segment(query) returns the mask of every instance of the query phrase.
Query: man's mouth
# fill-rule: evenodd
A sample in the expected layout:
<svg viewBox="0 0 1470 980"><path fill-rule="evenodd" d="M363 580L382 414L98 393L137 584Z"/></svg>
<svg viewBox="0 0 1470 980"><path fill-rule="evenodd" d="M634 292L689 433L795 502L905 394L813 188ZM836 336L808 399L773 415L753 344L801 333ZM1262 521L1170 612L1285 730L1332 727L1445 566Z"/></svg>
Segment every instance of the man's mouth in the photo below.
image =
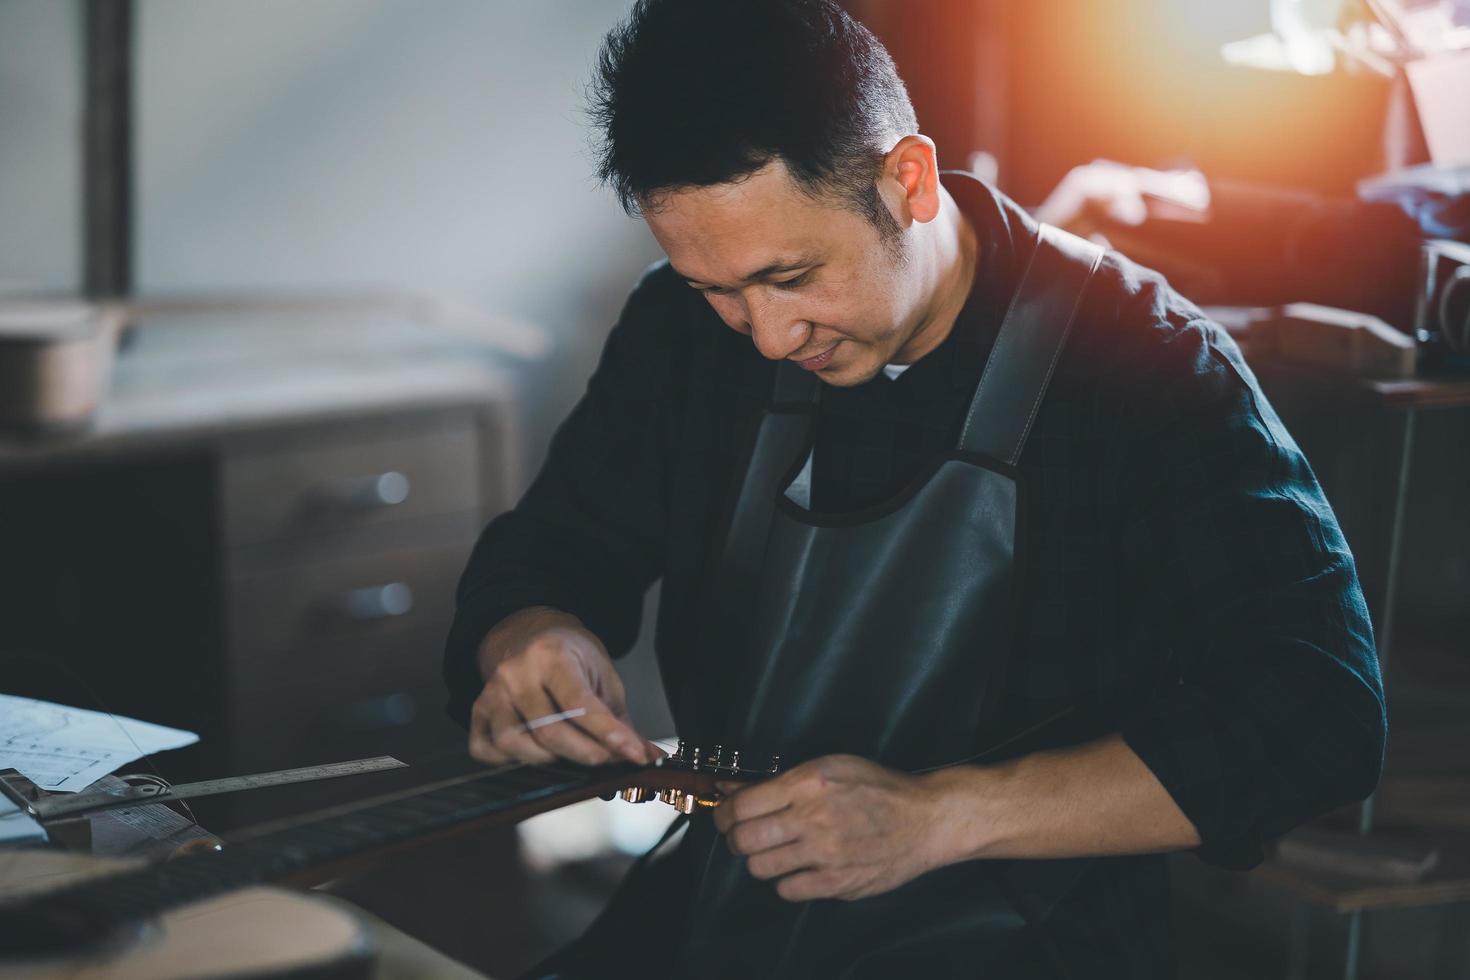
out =
<svg viewBox="0 0 1470 980"><path fill-rule="evenodd" d="M830 361L834 351L841 342L840 340L825 351L808 359L800 360L793 358L800 368L810 371L819 370L827 365Z"/></svg>

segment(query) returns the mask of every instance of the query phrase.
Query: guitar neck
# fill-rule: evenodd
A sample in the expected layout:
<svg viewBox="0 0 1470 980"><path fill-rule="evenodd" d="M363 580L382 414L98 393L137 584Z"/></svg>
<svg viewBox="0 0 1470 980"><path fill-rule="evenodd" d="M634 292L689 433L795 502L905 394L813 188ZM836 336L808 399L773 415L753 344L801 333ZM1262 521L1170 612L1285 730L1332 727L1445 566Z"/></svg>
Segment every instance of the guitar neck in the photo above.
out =
<svg viewBox="0 0 1470 980"><path fill-rule="evenodd" d="M699 748L687 749L681 741L677 754L646 767L627 763L590 767L567 762L538 766L516 765L478 772L248 830L218 851L186 856L133 871L84 882L7 905L0 903L0 956L34 956L76 951L104 941L124 925L218 894L258 884L313 885L402 852L525 818L592 797L624 791L625 798L644 800L657 796L688 814L696 805L712 805L720 798L716 783L757 781L778 771L779 756L754 769L741 764L738 751L726 760L718 750L702 760Z"/></svg>
<svg viewBox="0 0 1470 980"><path fill-rule="evenodd" d="M636 783L644 767L627 764L593 767L563 764L509 767L444 781L431 787L382 797L258 829L222 848L47 892L23 902L0 906L0 955L35 955L75 950L104 940L123 926L185 904L250 885L273 883L309 885L341 875L355 864L376 861L392 853L511 822Z"/></svg>
<svg viewBox="0 0 1470 980"><path fill-rule="evenodd" d="M676 754L647 767L627 763L590 767L564 762L540 766L509 765L260 827L241 835L218 851L192 855L136 870L73 885L0 906L0 957L33 956L76 951L104 941L121 927L176 907L247 886L278 883L307 886L349 873L355 866L377 862L398 853L528 817L595 796L623 791L626 799L647 800L655 794L686 814L719 801L718 783L759 781L780 771L780 756L773 756L756 765L715 745L709 754L680 742ZM985 764L1058 742L1058 734L1079 724L1069 708L963 762Z"/></svg>

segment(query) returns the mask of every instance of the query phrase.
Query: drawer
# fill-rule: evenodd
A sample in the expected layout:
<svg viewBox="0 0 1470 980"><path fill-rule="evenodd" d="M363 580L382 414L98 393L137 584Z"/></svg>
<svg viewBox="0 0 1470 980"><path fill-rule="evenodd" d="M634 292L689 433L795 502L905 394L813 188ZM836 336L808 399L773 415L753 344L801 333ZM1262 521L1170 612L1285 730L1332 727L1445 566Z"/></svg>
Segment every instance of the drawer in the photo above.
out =
<svg viewBox="0 0 1470 980"><path fill-rule="evenodd" d="M231 548L343 531L391 521L479 509L477 433L471 413L440 413L411 427L395 426L379 436L360 426L320 433L313 438L284 439L277 445L256 443L228 451L221 465L224 546Z"/></svg>
<svg viewBox="0 0 1470 980"><path fill-rule="evenodd" d="M463 752L466 736L445 716L446 691L441 678L437 636L405 635L397 640L336 650L326 657L339 662L358 661L358 668L315 681L289 680L270 690L232 692L230 740L233 766L247 772L317 764L389 754L411 764L434 754Z"/></svg>
<svg viewBox="0 0 1470 980"><path fill-rule="evenodd" d="M474 538L476 518L466 514L461 544L431 549L388 552L378 555L293 565L274 572L238 577L230 581L228 603L229 655L229 686L248 693L306 680L326 680L383 667L372 659L386 639L409 635L434 638L417 653L437 664L453 613L454 591Z"/></svg>
<svg viewBox="0 0 1470 980"><path fill-rule="evenodd" d="M328 682L293 684L247 697L237 692L229 707L227 771L238 775L389 755L409 767L371 775L330 779L226 797L228 810L219 820L233 827L307 813L414 786L469 767L465 734L444 715L445 692L439 677L437 638L404 636L399 644L373 650L372 661L395 665L390 669L345 674ZM429 663L415 663L411 655L430 648L435 654Z"/></svg>

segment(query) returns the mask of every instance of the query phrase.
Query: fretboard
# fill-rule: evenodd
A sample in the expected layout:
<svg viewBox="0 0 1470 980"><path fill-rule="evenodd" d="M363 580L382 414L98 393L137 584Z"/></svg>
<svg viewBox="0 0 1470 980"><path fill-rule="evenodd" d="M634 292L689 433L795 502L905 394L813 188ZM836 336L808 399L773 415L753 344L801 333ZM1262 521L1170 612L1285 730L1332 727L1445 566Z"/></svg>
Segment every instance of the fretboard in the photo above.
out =
<svg viewBox="0 0 1470 980"><path fill-rule="evenodd" d="M564 762L553 765L508 767L444 781L433 786L345 806L264 828L222 848L50 891L24 901L0 905L0 955L19 956L75 952L102 941L122 927L179 906L242 887L277 882L307 883L331 877L330 870L367 855L407 847L448 831L513 821L590 796L641 768L630 764L590 767Z"/></svg>

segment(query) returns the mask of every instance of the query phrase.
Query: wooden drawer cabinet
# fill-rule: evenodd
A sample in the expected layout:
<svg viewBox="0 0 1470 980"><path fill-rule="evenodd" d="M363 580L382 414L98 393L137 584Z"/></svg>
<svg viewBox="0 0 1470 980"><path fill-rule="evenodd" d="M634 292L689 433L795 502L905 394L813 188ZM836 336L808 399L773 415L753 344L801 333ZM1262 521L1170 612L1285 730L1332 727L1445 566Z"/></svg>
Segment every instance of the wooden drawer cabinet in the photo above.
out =
<svg viewBox="0 0 1470 980"><path fill-rule="evenodd" d="M443 714L445 694L440 677L438 644L426 644L414 633L322 651L324 662L357 665L317 679L283 680L273 691L234 692L228 708L236 734L231 747L232 772L260 772L388 755L410 766L408 770L342 780L328 780L238 795L229 800L229 823L240 826L337 805L396 788L425 778L445 765L459 766L464 758L465 734Z"/></svg>
<svg viewBox="0 0 1470 980"><path fill-rule="evenodd" d="M401 758L462 749L464 737L445 717L441 663L443 644L453 615L455 586L489 508L503 503L487 487L483 419L465 409L447 409L408 417L360 419L236 443L219 467L227 648L224 684L231 770L241 772L277 769L386 754ZM252 817L271 816L270 800L250 803ZM302 801L295 795L278 803L286 810ZM333 789L312 789L327 801Z"/></svg>
<svg viewBox="0 0 1470 980"><path fill-rule="evenodd" d="M200 743L164 755L159 768L176 783L385 753L409 755L431 745L463 748L463 737L444 716L440 662L458 576L485 519L509 506L520 481L516 370L494 344L456 338L386 309L202 298L141 307L114 368L110 394L90 429L58 439L0 439L0 502L6 515L23 514L0 539L0 584L5 587L9 644L37 655L5 670L7 690L64 702L106 709L200 732ZM239 825L231 810L257 818L281 815L355 787L323 785L199 799L199 810L214 830Z"/></svg>
<svg viewBox="0 0 1470 980"><path fill-rule="evenodd" d="M328 678L382 666L368 659L381 637L411 637L423 646L420 655L433 659L437 679L437 660L452 613L455 586L477 527L472 514L457 522L462 540L448 547L312 562L235 579L230 590L232 656L230 663L231 685L251 694L281 685Z"/></svg>
<svg viewBox="0 0 1470 980"><path fill-rule="evenodd" d="M323 763L387 754L409 762L424 754L462 747L463 735L446 719L438 648L427 648L411 635L327 650L323 660L354 666L310 679L284 680L271 691L235 692L231 711L243 723L233 754L245 772Z"/></svg>
<svg viewBox="0 0 1470 980"><path fill-rule="evenodd" d="M348 532L378 524L478 510L477 437L473 417L467 412L447 412L379 437L361 430L322 434L311 440L285 440L283 444L249 443L223 461L221 471L224 542L230 548L273 542L297 542L319 535Z"/></svg>

